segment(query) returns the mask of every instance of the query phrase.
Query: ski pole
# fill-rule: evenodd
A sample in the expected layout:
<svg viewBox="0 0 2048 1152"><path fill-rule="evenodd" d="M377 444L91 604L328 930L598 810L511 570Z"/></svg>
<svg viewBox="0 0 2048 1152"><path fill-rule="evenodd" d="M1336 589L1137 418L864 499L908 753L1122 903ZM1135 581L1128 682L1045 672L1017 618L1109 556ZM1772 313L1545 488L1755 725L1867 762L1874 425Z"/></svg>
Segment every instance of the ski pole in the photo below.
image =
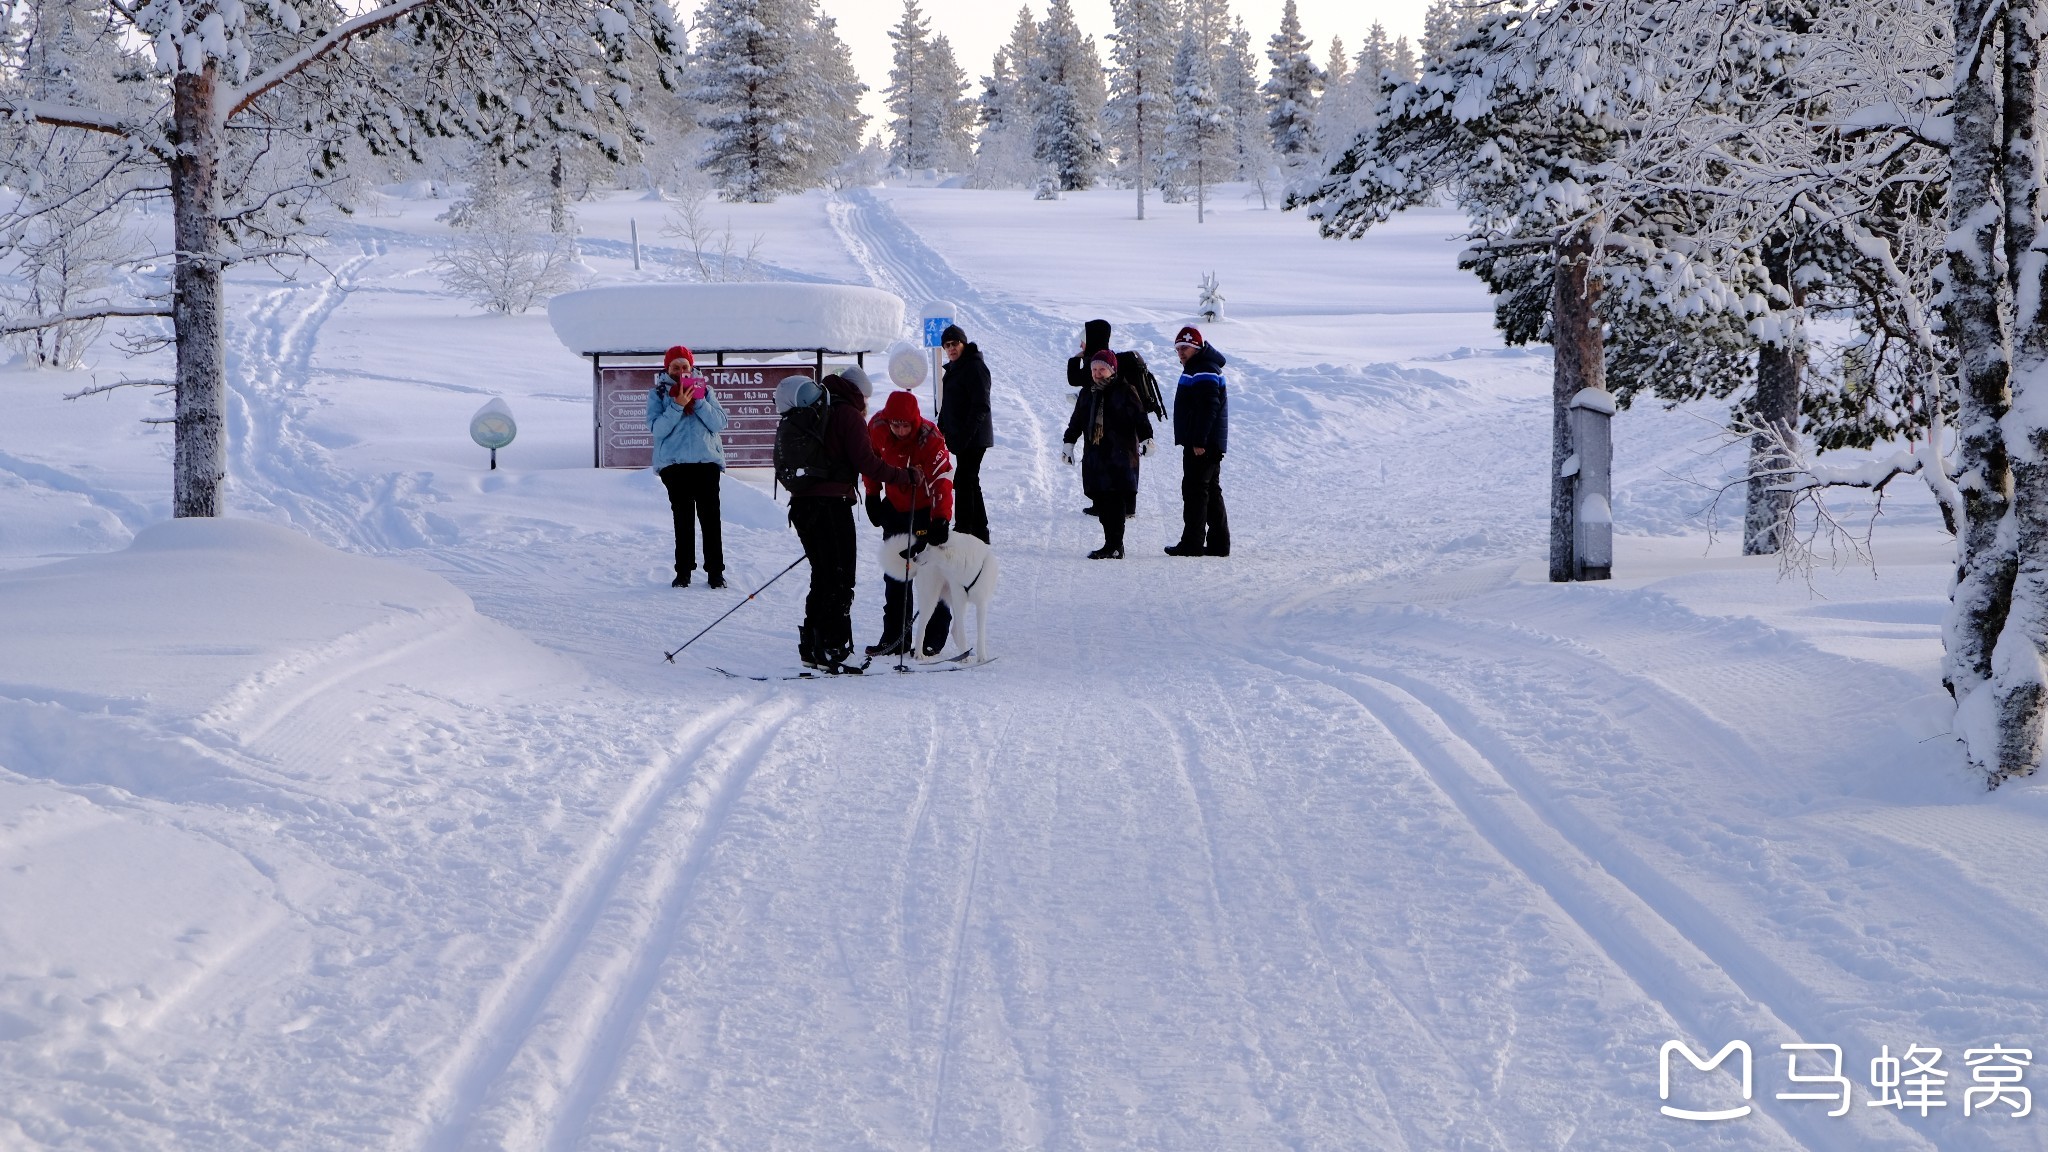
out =
<svg viewBox="0 0 2048 1152"><path fill-rule="evenodd" d="M706 634L725 619L766 590L770 586L808 558L807 553L800 556L787 567L726 612L706 626L676 650L665 653L665 662L674 663L675 656Z"/></svg>

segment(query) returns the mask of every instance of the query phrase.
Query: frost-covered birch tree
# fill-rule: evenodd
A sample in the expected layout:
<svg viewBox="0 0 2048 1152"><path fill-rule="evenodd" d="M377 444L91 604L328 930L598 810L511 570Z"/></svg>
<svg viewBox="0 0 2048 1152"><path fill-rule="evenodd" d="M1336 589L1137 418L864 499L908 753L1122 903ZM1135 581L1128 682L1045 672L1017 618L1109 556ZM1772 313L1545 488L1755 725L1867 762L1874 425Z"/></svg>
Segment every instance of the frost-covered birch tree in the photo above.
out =
<svg viewBox="0 0 2048 1152"><path fill-rule="evenodd" d="M95 311L124 298L122 266L142 251L128 227L130 204L158 192L148 182L107 177L122 166L120 144L99 135L18 122L0 129L9 138L4 181L16 198L14 226L5 239L6 269L14 278L0 326L13 330L9 338L32 365L75 368L105 323L101 316L42 324L43 318ZM0 98L144 111L160 94L140 59L126 47L103 6L84 0L43 0L23 8L11 26L0 31Z"/></svg>
<svg viewBox="0 0 2048 1152"><path fill-rule="evenodd" d="M109 306L39 319L43 323L168 311L176 358L173 511L178 516L215 516L225 473L224 269L236 260L293 253L306 226L303 207L337 179L341 164L355 151L408 153L425 137L483 134L508 116L536 131L584 138L615 154L624 142L599 125L601 109L619 107L632 82L622 63L634 42L652 45L666 59L677 49L667 7L652 0L533 0L515 7L482 0L398 0L351 15L319 0L138 0L106 0L98 12L125 42L146 46L157 97L146 109L7 94L0 103L10 120L104 138L119 161L104 178L160 187L172 205L173 265L168 301ZM380 67L379 40L404 59L405 68ZM281 163L275 144L300 146L292 164Z"/></svg>

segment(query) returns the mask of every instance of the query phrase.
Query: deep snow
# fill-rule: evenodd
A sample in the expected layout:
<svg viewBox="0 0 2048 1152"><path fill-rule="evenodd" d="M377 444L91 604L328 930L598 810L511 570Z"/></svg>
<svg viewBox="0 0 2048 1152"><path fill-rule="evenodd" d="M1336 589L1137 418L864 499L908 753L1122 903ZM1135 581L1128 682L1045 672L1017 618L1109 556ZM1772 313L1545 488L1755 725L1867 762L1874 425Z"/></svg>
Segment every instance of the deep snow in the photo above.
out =
<svg viewBox="0 0 2048 1152"><path fill-rule="evenodd" d="M2048 810L2030 781L1987 795L1960 770L1937 673L1947 547L1922 492L1888 500L1873 544L1879 562L1785 580L1699 516L1732 464L1697 415L1643 409L1617 419L1617 581L1565 588L1541 582L1549 367L1541 350L1502 349L1443 212L1416 212L1351 245L1241 197L1136 223L1126 198L896 188L729 208L774 274L953 300L995 369L998 444L985 469L1005 584L990 616L1002 661L961 675L792 684L728 681L703 667L789 664L802 572L750 603L672 667L659 657L799 554L765 487L725 483L732 592L669 589L667 508L653 476L589 469L589 367L555 341L544 315L482 317L438 288L436 204L393 200L337 228L322 267L234 274L232 520L167 524L166 402L135 391L64 403L94 373L8 373L0 450L0 1122L1 1148L2043 1148L2039 1117L1961 1116L1966 1048L2048 1041ZM1127 562L1083 561L1096 536L1056 445L1069 398L1058 365L1096 314L1161 366L1209 271L1231 301L1211 339L1232 356L1231 559L1175 561L1178 462L1151 459ZM1658 1048L1670 1039L1755 1049L1753 1116L1716 1125L1659 1116ZM1928 1116L1869 1107L1871 1058L1940 1045L1949 1105ZM627 218L649 233L660 206L623 197L584 208L585 251L602 281L629 282ZM1842 1045L1854 1107L1779 1100L1790 1041ZM499 394L520 424L495 473L464 433L471 412ZM1686 1074L1673 1103L1725 1103L1737 1081ZM864 641L879 629L879 591L865 578L854 620Z"/></svg>

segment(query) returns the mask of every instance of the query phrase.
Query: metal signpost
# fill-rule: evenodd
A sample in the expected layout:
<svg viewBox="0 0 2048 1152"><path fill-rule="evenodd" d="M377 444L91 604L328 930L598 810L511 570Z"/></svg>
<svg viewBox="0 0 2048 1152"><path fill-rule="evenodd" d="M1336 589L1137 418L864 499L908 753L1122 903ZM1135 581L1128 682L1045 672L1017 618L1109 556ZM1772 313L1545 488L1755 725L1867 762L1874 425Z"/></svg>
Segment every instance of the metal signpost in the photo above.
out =
<svg viewBox="0 0 2048 1152"><path fill-rule="evenodd" d="M942 364L940 357L941 339L944 330L955 323L954 317L956 310L952 303L944 301L933 301L925 306L922 312L922 343L930 352L933 372L932 379L932 389L931 417L935 422L940 413Z"/></svg>

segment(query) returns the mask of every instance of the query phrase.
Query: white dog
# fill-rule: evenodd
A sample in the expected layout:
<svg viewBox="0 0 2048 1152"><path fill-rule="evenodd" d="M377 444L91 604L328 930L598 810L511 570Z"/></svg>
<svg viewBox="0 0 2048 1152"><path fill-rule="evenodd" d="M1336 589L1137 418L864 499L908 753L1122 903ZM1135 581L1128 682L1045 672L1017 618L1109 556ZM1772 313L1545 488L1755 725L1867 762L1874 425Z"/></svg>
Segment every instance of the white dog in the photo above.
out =
<svg viewBox="0 0 2048 1152"><path fill-rule="evenodd" d="M900 535L885 536L880 554L881 566L888 578L902 580L908 567L917 614L908 635L921 638L934 606L943 601L952 613L950 639L955 647L966 649L965 609L970 603L976 610L976 635L972 650L974 664L991 659L987 638L987 616L999 573L998 561L988 545L972 535L953 532L945 544L929 545L910 553L910 538ZM940 657L919 657L924 663Z"/></svg>

